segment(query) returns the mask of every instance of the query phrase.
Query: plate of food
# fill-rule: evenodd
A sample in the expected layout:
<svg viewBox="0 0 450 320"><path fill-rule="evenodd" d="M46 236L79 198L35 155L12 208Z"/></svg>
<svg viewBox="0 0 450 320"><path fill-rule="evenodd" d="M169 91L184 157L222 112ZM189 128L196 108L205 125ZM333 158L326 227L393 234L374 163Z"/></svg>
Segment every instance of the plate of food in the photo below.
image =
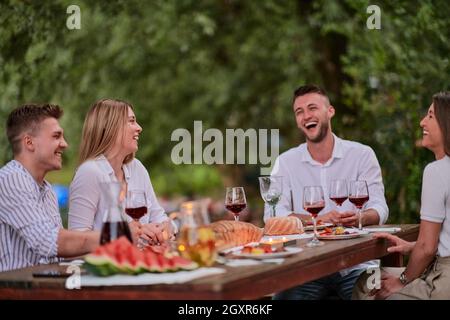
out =
<svg viewBox="0 0 450 320"><path fill-rule="evenodd" d="M318 233L317 238L323 240L342 240L356 238L368 233L369 232L357 230L359 229L340 227L331 228L327 226L324 230Z"/></svg>
<svg viewBox="0 0 450 320"><path fill-rule="evenodd" d="M326 228L328 227L332 227L333 225L332 223L324 222L320 220L319 219L316 223L316 226L317 230L321 230ZM308 222L303 222L304 226L304 231L313 231L314 228L313 223L312 221L306 221Z"/></svg>
<svg viewBox="0 0 450 320"><path fill-rule="evenodd" d="M233 252L234 256L243 258L260 259L268 259L285 257L301 252L303 249L296 247L275 247L268 245L263 244L259 244L255 246L244 246L241 251Z"/></svg>

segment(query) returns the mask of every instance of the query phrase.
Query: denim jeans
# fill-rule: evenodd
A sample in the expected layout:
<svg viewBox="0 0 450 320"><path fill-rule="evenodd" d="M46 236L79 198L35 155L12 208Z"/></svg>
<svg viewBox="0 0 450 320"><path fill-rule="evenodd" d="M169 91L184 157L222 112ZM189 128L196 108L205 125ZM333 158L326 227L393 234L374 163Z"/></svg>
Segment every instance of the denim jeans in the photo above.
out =
<svg viewBox="0 0 450 320"><path fill-rule="evenodd" d="M345 276L341 276L339 272L330 275L304 284L278 293L272 298L275 300L316 300L325 299L333 293L338 295L342 300L350 300L352 296L352 290L359 276L365 269L355 269Z"/></svg>

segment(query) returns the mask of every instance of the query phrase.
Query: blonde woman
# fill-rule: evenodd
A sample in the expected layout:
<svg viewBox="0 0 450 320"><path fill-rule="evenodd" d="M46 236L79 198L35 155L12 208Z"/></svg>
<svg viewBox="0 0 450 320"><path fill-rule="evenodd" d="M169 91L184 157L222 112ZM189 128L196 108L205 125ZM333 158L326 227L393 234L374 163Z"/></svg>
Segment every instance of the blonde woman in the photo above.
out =
<svg viewBox="0 0 450 320"><path fill-rule="evenodd" d="M69 214L69 229L78 230L100 230L104 217L100 202L100 183L107 181L122 183L127 190L144 190L149 212L140 219L137 227L141 229L144 238L154 243L162 243L164 239L163 230L172 231L171 225L166 214L158 202L148 173L142 163L133 156L138 149L138 141L142 128L137 122L132 105L124 101L109 99L103 99L94 103L88 112L84 123L79 155L79 166L70 187ZM135 227L132 222L130 217L129 222Z"/></svg>

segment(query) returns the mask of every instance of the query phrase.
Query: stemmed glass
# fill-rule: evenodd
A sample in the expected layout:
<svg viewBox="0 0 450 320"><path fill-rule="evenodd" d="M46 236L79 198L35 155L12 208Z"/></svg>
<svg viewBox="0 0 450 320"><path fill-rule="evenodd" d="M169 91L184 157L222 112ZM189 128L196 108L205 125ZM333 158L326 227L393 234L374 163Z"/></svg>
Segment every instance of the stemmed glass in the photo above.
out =
<svg viewBox="0 0 450 320"><path fill-rule="evenodd" d="M334 202L335 202L338 207L342 206L342 205L347 199L348 198L348 194L347 181L343 179L335 179L337 180L333 180L330 182L329 191L329 198ZM342 225L339 221L338 226Z"/></svg>
<svg viewBox="0 0 450 320"><path fill-rule="evenodd" d="M282 190L282 176L265 176L263 177L259 177L260 190L263 200L272 208L272 212L270 217L276 217L276 206L281 198Z"/></svg>
<svg viewBox="0 0 450 320"><path fill-rule="evenodd" d="M225 205L226 209L232 212L236 221L239 221L239 216L241 211L245 209L247 205L246 199L245 192L243 187L228 187L226 190Z"/></svg>
<svg viewBox="0 0 450 320"><path fill-rule="evenodd" d="M132 190L127 192L127 196L125 202L125 210L126 214L130 216L133 220L137 222L146 214L148 210L146 194L144 190ZM148 244L146 240L139 238L137 246L141 249Z"/></svg>
<svg viewBox="0 0 450 320"><path fill-rule="evenodd" d="M325 206L324 192L321 186L305 186L303 192L303 206L306 211L310 213L311 217L312 217L314 229L313 234L313 239L307 243L307 247L313 247L323 245L323 242L320 242L317 238L316 218L321 210L323 210Z"/></svg>
<svg viewBox="0 0 450 320"><path fill-rule="evenodd" d="M362 230L362 227L361 210L365 204L369 199L369 195L367 183L365 180L354 180L350 182L349 201L353 204L354 204L357 209L358 217L358 226L359 230Z"/></svg>

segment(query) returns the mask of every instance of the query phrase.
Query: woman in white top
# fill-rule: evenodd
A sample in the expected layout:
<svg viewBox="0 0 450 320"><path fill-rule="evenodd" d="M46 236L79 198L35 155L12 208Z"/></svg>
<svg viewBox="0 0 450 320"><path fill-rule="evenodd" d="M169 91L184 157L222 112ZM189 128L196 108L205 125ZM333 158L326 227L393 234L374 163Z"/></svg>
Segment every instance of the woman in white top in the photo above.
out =
<svg viewBox="0 0 450 320"><path fill-rule="evenodd" d="M409 262L406 268L387 268L382 272L380 289L375 289L370 292L367 288L367 279L361 278L354 292L354 298L397 299L450 299L450 146L450 92L443 92L434 95L432 103L427 114L420 123L423 130L423 136L422 145L434 153L436 160L426 166L423 175L421 203L421 220L419 234L417 242L408 242L389 234L379 234L374 237L388 239L394 246L388 248L388 252L399 252L403 254L410 254Z"/></svg>
<svg viewBox="0 0 450 320"><path fill-rule="evenodd" d="M139 226L143 234L148 236L155 243L161 243L164 239L162 231L166 228L171 229L168 218L163 209L159 204L152 186L148 172L139 160L134 158L135 153L138 149L138 140L142 129L137 122L132 105L124 101L109 99L96 101L90 109L85 119L80 146L79 164L70 187L69 218L69 228L76 230L97 230L101 229L104 211L101 207L100 196L100 182L121 182L126 190L144 190L147 199L148 209L148 214L141 218Z"/></svg>

